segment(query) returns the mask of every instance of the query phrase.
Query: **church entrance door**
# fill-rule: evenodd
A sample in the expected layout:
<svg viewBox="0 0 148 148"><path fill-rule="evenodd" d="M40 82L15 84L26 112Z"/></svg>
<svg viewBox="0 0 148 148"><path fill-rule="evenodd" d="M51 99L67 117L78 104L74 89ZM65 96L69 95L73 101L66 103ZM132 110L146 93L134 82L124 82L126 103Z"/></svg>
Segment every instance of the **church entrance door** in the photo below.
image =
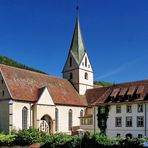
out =
<svg viewBox="0 0 148 148"><path fill-rule="evenodd" d="M48 133L51 133L52 129L52 120L50 116L46 115L44 115L41 119L39 125L40 132L41 131Z"/></svg>

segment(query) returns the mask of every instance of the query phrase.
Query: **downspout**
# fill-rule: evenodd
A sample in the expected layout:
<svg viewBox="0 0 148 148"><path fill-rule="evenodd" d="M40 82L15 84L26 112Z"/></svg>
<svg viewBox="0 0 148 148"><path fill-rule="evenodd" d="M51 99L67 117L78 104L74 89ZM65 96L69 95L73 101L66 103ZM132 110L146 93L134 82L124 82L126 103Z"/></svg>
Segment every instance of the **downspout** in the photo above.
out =
<svg viewBox="0 0 148 148"><path fill-rule="evenodd" d="M32 106L30 102L30 129L31 127L32 129L31 117L32 119L32 115L31 108L32 108L31 105Z"/></svg>
<svg viewBox="0 0 148 148"><path fill-rule="evenodd" d="M146 125L147 119L147 107L145 102L145 138L146 136L147 124Z"/></svg>
<svg viewBox="0 0 148 148"><path fill-rule="evenodd" d="M96 134L96 107L94 107L94 134Z"/></svg>

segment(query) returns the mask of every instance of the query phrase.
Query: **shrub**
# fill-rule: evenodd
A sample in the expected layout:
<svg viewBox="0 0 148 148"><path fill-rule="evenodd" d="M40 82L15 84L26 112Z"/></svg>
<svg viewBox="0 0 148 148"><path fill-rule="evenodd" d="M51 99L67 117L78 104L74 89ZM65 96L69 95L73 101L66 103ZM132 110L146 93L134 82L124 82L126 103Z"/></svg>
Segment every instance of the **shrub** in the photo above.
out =
<svg viewBox="0 0 148 148"><path fill-rule="evenodd" d="M28 145L30 145L34 143L41 143L46 142L46 141L48 138L47 134L39 131L38 129L34 129L30 128L30 129L19 130L16 134L15 143L17 145L23 146Z"/></svg>
<svg viewBox="0 0 148 148"><path fill-rule="evenodd" d="M78 136L72 136L64 134L59 133L59 134L52 135L52 137L48 140L46 142L42 147L43 148L50 148L54 147L59 148L78 148L80 143L80 140Z"/></svg>
<svg viewBox="0 0 148 148"><path fill-rule="evenodd" d="M16 136L14 135L10 135L0 134L0 146L13 146L14 145L14 141Z"/></svg>

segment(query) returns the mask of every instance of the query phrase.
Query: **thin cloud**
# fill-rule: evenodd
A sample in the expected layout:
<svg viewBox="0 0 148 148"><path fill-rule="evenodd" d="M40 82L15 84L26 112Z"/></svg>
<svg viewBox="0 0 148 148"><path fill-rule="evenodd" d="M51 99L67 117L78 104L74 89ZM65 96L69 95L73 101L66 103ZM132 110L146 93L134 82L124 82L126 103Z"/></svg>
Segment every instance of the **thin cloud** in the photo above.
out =
<svg viewBox="0 0 148 148"><path fill-rule="evenodd" d="M130 69L128 68L136 64L139 60L133 60L135 61L131 61L122 65L119 67L107 73L102 75L102 76L97 77L96 79L102 79L107 78L114 75L118 74L128 69Z"/></svg>

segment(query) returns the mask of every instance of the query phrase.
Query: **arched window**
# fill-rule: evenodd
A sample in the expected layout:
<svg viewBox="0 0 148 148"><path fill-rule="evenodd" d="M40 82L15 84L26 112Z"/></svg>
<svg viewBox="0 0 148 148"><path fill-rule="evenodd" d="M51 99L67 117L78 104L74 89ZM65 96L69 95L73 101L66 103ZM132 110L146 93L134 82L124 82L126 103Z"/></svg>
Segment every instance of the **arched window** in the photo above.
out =
<svg viewBox="0 0 148 148"><path fill-rule="evenodd" d="M58 127L59 121L58 122L59 117L57 116L59 116L57 107L55 110L55 131L58 131Z"/></svg>
<svg viewBox="0 0 148 148"><path fill-rule="evenodd" d="M68 121L69 119L68 124L69 122L68 127L69 125L68 129L71 130L72 126L72 110L70 108L68 115Z"/></svg>
<svg viewBox="0 0 148 148"><path fill-rule="evenodd" d="M28 126L27 122L28 124L28 109L25 107L23 107L22 112L22 129L27 129L27 124Z"/></svg>
<svg viewBox="0 0 148 148"><path fill-rule="evenodd" d="M73 75L74 74L70 73L70 80L73 79Z"/></svg>
<svg viewBox="0 0 148 148"><path fill-rule="evenodd" d="M127 133L126 136L126 138L132 138L132 134L131 133Z"/></svg>
<svg viewBox="0 0 148 148"><path fill-rule="evenodd" d="M88 73L86 71L84 76L87 81L88 79Z"/></svg>
<svg viewBox="0 0 148 148"><path fill-rule="evenodd" d="M87 67L87 57L85 57L85 67Z"/></svg>
<svg viewBox="0 0 148 148"><path fill-rule="evenodd" d="M71 68L72 64L72 57L70 57L69 61L69 65Z"/></svg>

